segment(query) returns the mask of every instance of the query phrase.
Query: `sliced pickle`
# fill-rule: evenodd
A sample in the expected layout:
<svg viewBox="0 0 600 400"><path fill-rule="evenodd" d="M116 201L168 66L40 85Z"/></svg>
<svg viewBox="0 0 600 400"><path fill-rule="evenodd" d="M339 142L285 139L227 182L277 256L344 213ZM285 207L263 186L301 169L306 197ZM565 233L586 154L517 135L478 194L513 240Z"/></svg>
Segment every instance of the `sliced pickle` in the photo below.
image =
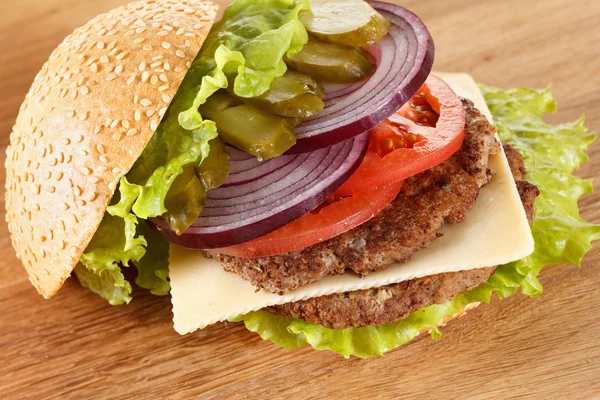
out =
<svg viewBox="0 0 600 400"><path fill-rule="evenodd" d="M319 81L324 81L336 83L350 83L358 81L372 74L374 68L367 58L365 52L361 49L344 46L311 38L300 52L286 59L287 64L293 69L304 73Z"/></svg>
<svg viewBox="0 0 600 400"><path fill-rule="evenodd" d="M375 43L389 32L390 22L364 1L360 0L312 0L311 10L303 11L299 14L300 20L311 34L326 41L353 47L361 47Z"/></svg>
<svg viewBox="0 0 600 400"><path fill-rule="evenodd" d="M215 122L220 136L224 141L239 149L255 156L260 160L264 160L279 156L295 144L296 138L290 127L290 123L287 118L273 115L247 104L243 104L216 112L207 113L206 116Z"/></svg>
<svg viewBox="0 0 600 400"><path fill-rule="evenodd" d="M180 235L197 219L206 201L206 194L203 186L196 173L196 168L192 165L184 167L184 172L175 179L169 191L165 200L165 205L167 212L163 217L164 219L175 232Z"/></svg>
<svg viewBox="0 0 600 400"><path fill-rule="evenodd" d="M201 115L206 116L210 119L210 115L223 110L242 104L242 101L236 98L229 95L226 90L219 90L210 96L205 103L200 106L200 111Z"/></svg>
<svg viewBox="0 0 600 400"><path fill-rule="evenodd" d="M230 167L229 156L221 139L218 137L209 142L210 148L210 152L208 156L197 169L197 173L205 190L207 191L221 186L229 174Z"/></svg>
<svg viewBox="0 0 600 400"><path fill-rule="evenodd" d="M275 78L272 83L269 91L258 97L241 99L247 103L276 115L294 118L307 118L322 111L324 107L322 99L324 95L322 86L309 76L296 71L288 70L283 76ZM232 94L232 85L230 85L229 93Z"/></svg>

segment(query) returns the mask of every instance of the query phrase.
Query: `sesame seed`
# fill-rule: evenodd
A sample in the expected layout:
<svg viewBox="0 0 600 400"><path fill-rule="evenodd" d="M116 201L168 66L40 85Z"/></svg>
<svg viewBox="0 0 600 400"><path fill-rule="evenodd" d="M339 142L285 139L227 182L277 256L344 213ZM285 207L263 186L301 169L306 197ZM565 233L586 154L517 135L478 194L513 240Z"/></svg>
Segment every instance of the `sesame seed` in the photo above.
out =
<svg viewBox="0 0 600 400"><path fill-rule="evenodd" d="M79 169L80 172L85 175L90 175L92 172L93 171L89 168L87 167L83 167Z"/></svg>
<svg viewBox="0 0 600 400"><path fill-rule="evenodd" d="M191 46L191 42L188 40L187 40L184 42L185 46L185 47L189 47Z"/></svg>
<svg viewBox="0 0 600 400"><path fill-rule="evenodd" d="M134 120L136 121L140 121L141 119L141 114L139 110L136 110L134 114Z"/></svg>
<svg viewBox="0 0 600 400"><path fill-rule="evenodd" d="M105 43L103 42L98 42L96 45L97 48L100 49L104 49L105 47Z"/></svg>
<svg viewBox="0 0 600 400"><path fill-rule="evenodd" d="M163 66L164 69L168 71L170 71L171 67L169 63L167 62L165 62Z"/></svg>
<svg viewBox="0 0 600 400"><path fill-rule="evenodd" d="M172 31L174 29L171 26L167 25L163 25L163 29L168 31Z"/></svg>
<svg viewBox="0 0 600 400"><path fill-rule="evenodd" d="M181 50L177 50L175 54L179 57L181 58L185 58L185 53Z"/></svg>
<svg viewBox="0 0 600 400"><path fill-rule="evenodd" d="M104 163L108 162L110 160L105 156L103 155L99 157L99 160Z"/></svg>
<svg viewBox="0 0 600 400"><path fill-rule="evenodd" d="M146 112L146 116L149 118L153 116L156 112L156 111L151 109Z"/></svg>
<svg viewBox="0 0 600 400"><path fill-rule="evenodd" d="M123 52L119 53L116 57L116 60L122 60L127 54L127 52Z"/></svg>
<svg viewBox="0 0 600 400"><path fill-rule="evenodd" d="M146 67L146 63L144 61L140 63L139 68L138 66L139 71L144 71Z"/></svg>
<svg viewBox="0 0 600 400"><path fill-rule="evenodd" d="M96 147L98 151L100 154L104 154L106 153L106 149L104 145L100 144L99 143Z"/></svg>
<svg viewBox="0 0 600 400"><path fill-rule="evenodd" d="M160 117L164 116L165 112L166 114L167 108L168 107L164 107L160 109L158 113L158 114Z"/></svg>
<svg viewBox="0 0 600 400"><path fill-rule="evenodd" d="M97 170L102 173L103 172L107 171L108 169L105 165L101 165L97 167Z"/></svg>
<svg viewBox="0 0 600 400"><path fill-rule="evenodd" d="M50 193L54 193L56 190L57 189L53 186L49 186L47 189L48 192Z"/></svg>
<svg viewBox="0 0 600 400"><path fill-rule="evenodd" d="M71 110L70 110L65 113L67 117L73 117L75 115L75 111Z"/></svg>
<svg viewBox="0 0 600 400"><path fill-rule="evenodd" d="M171 99L171 97L169 95L165 94L162 95L162 100L166 103L170 103Z"/></svg>
<svg viewBox="0 0 600 400"><path fill-rule="evenodd" d="M96 176L91 176L89 179L90 182L93 183L97 183L101 180Z"/></svg>
<svg viewBox="0 0 600 400"><path fill-rule="evenodd" d="M174 72L178 73L183 72L183 69L180 67L176 67L174 70Z"/></svg>
<svg viewBox="0 0 600 400"><path fill-rule="evenodd" d="M94 134L98 134L101 130L103 128L99 125L95 127L93 131Z"/></svg>
<svg viewBox="0 0 600 400"><path fill-rule="evenodd" d="M134 81L136 77L136 75L133 75L129 77L126 83L128 84L126 85L131 85Z"/></svg>
<svg viewBox="0 0 600 400"><path fill-rule="evenodd" d="M91 64L90 69L92 72L97 73L98 71L98 67L96 63L92 63L94 64Z"/></svg>
<svg viewBox="0 0 600 400"><path fill-rule="evenodd" d="M76 199L76 203L77 205L82 207L86 205L86 201L82 199L78 199L77 201Z"/></svg>
<svg viewBox="0 0 600 400"><path fill-rule="evenodd" d="M116 190L117 184L116 182L111 182L109 185L109 189L113 191Z"/></svg>
<svg viewBox="0 0 600 400"><path fill-rule="evenodd" d="M115 175L120 173L121 169L120 171L120 168L116 167L112 169L113 174L115 174Z"/></svg>
<svg viewBox="0 0 600 400"><path fill-rule="evenodd" d="M159 75L159 79L163 82L168 82L168 78L166 74L163 73Z"/></svg>
<svg viewBox="0 0 600 400"><path fill-rule="evenodd" d="M134 128L129 130L128 130L126 134L126 136L131 137L131 136L135 136L138 132L138 130Z"/></svg>
<svg viewBox="0 0 600 400"><path fill-rule="evenodd" d="M177 30L176 35L178 35L178 36L183 34L186 31L182 28L181 28Z"/></svg>
<svg viewBox="0 0 600 400"><path fill-rule="evenodd" d="M134 41L134 44L141 44L145 39L140 37L138 39L137 37Z"/></svg>
<svg viewBox="0 0 600 400"><path fill-rule="evenodd" d="M88 86L86 85L87 86L82 86L80 89L80 90L83 95L87 95L89 92L90 91Z"/></svg>
<svg viewBox="0 0 600 400"><path fill-rule="evenodd" d="M163 58L163 55L158 55L153 57L152 58L153 61L159 60Z"/></svg>
<svg viewBox="0 0 600 400"><path fill-rule="evenodd" d="M148 71L144 71L142 74L141 81L145 83L148 79L150 75Z"/></svg>
<svg viewBox="0 0 600 400"><path fill-rule="evenodd" d="M82 189L78 186L74 186L73 191L74 189L74 193L76 196L80 196L82 193Z"/></svg>
<svg viewBox="0 0 600 400"><path fill-rule="evenodd" d="M109 127L113 129L118 125L119 121L120 120L117 119L113 120Z"/></svg>
<svg viewBox="0 0 600 400"><path fill-rule="evenodd" d="M162 42L161 44L164 49L169 49L171 46L171 44L167 42Z"/></svg>
<svg viewBox="0 0 600 400"><path fill-rule="evenodd" d="M125 119L121 121L121 125L126 129L129 129L130 125L129 121Z"/></svg>
<svg viewBox="0 0 600 400"><path fill-rule="evenodd" d="M151 105L152 105L152 101L146 98L140 100L140 104L145 107L147 107Z"/></svg>
<svg viewBox="0 0 600 400"><path fill-rule="evenodd" d="M103 63L107 63L109 62L109 58L105 55L101 56L99 60L101 60L99 61Z"/></svg>
<svg viewBox="0 0 600 400"><path fill-rule="evenodd" d="M151 79L150 80L150 81L152 85L156 85L156 84L158 81L158 77L156 75L152 75Z"/></svg>
<svg viewBox="0 0 600 400"><path fill-rule="evenodd" d="M168 35L168 32L166 31L159 31L157 34L158 36L163 37Z"/></svg>
<svg viewBox="0 0 600 400"><path fill-rule="evenodd" d="M162 64L160 63L162 62L158 61L149 65L151 66L149 67L154 68L158 66Z"/></svg>
<svg viewBox="0 0 600 400"><path fill-rule="evenodd" d="M152 51L152 46L148 44L147 44L143 46L143 49L146 51Z"/></svg>
<svg viewBox="0 0 600 400"><path fill-rule="evenodd" d="M152 119L150 122L150 127L153 132L158 128L158 121L156 119Z"/></svg>
<svg viewBox="0 0 600 400"><path fill-rule="evenodd" d="M97 197L97 193L95 192L90 192L87 197L87 199L89 202L94 201Z"/></svg>
<svg viewBox="0 0 600 400"><path fill-rule="evenodd" d="M69 210L70 208L69 204L65 202L64 204L63 202L63 209L65 210Z"/></svg>
<svg viewBox="0 0 600 400"><path fill-rule="evenodd" d="M67 138L63 138L61 141L63 145L69 145L71 142L71 140Z"/></svg>
<svg viewBox="0 0 600 400"><path fill-rule="evenodd" d="M189 33L185 33L184 36L189 37L195 37L195 34L191 32L187 32Z"/></svg>
<svg viewBox="0 0 600 400"><path fill-rule="evenodd" d="M115 69L115 73L120 74L123 70L123 65L119 64Z"/></svg>
<svg viewBox="0 0 600 400"><path fill-rule="evenodd" d="M59 181L63 178L64 175L63 172L59 171L57 174L56 180Z"/></svg>
<svg viewBox="0 0 600 400"><path fill-rule="evenodd" d="M113 80L117 77L115 76L117 75L110 73L106 75L105 76L104 80L111 81Z"/></svg>
<svg viewBox="0 0 600 400"><path fill-rule="evenodd" d="M86 111L80 114L80 120L83 121L87 119L88 117L88 112Z"/></svg>
<svg viewBox="0 0 600 400"><path fill-rule="evenodd" d="M136 33L140 34L144 32L147 29L143 27L139 27L135 29Z"/></svg>

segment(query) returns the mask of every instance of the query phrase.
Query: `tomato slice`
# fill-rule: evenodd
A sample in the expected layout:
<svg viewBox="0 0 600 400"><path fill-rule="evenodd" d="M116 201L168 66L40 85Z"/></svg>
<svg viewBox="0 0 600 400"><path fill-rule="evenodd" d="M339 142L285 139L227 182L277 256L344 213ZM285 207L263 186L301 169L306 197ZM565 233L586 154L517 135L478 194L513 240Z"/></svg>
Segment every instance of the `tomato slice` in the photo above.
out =
<svg viewBox="0 0 600 400"><path fill-rule="evenodd" d="M458 150L463 141L465 120L462 102L447 84L438 77L430 75L417 94L396 113L383 123L370 130L370 147L357 171L338 189L338 194L342 196L378 189L390 184L404 180L409 177L438 165L447 159Z"/></svg>
<svg viewBox="0 0 600 400"><path fill-rule="evenodd" d="M334 201L321 207L318 211L312 212L272 232L252 240L236 245L223 248L208 250L212 253L223 254L245 258L265 257L300 250L339 235L367 221L382 211L384 207L394 200L400 191L403 182L398 182L374 191L356 194L350 197L336 198L337 192L333 194Z"/></svg>
<svg viewBox="0 0 600 400"><path fill-rule="evenodd" d="M253 240L229 247L210 250L210 252L245 258L265 257L300 250L339 235L369 220L396 198L405 179L441 163L457 151L463 141L465 120L462 102L446 83L434 76L430 76L414 97L385 122L370 130L370 141L369 148L359 168L333 195L333 200L320 208L274 231Z"/></svg>

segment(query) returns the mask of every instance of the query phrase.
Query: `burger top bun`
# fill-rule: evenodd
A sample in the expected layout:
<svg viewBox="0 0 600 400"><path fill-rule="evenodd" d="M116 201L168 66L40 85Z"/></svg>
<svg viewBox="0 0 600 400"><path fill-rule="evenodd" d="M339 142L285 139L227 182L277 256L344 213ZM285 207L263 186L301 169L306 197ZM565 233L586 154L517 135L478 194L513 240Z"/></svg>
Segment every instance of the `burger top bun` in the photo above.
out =
<svg viewBox="0 0 600 400"><path fill-rule="evenodd" d="M99 16L77 29L55 49L36 77L22 105L7 148L6 215L13 246L26 269L31 282L45 298L52 296L69 276L98 227L120 178L128 172L152 136L211 27L217 11L216 4L197 0L148 0L127 5Z"/></svg>

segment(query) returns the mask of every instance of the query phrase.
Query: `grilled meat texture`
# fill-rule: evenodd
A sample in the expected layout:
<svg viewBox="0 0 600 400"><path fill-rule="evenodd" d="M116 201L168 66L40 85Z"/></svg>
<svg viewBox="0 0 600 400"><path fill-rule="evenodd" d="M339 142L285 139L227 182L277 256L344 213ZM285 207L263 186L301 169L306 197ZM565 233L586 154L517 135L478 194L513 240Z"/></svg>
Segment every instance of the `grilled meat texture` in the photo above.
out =
<svg viewBox="0 0 600 400"><path fill-rule="evenodd" d="M495 267L439 274L372 289L328 295L266 308L270 312L319 324L329 328L339 329L389 323L405 318L414 311L433 304L442 304L464 291L472 289L488 279L495 272ZM523 180L518 180L517 187L530 224L534 217L534 200L540 194L536 186ZM514 178L525 179L525 169L522 156L510 146L504 146Z"/></svg>
<svg viewBox="0 0 600 400"><path fill-rule="evenodd" d="M280 294L317 281L328 275L341 274L349 270L364 276L370 272L383 270L392 263L402 263L408 261L414 252L428 246L430 242L438 237L438 231L446 222L461 223L477 198L480 188L492 178L493 171L488 170L489 155L500 152L500 145L494 136L495 129L470 101L463 100L466 118L464 142L458 151L446 161L426 171L407 179L398 197L379 214L367 222L341 235L299 251L268 257L246 259L223 255L214 255L227 271L235 273L260 288Z"/></svg>

